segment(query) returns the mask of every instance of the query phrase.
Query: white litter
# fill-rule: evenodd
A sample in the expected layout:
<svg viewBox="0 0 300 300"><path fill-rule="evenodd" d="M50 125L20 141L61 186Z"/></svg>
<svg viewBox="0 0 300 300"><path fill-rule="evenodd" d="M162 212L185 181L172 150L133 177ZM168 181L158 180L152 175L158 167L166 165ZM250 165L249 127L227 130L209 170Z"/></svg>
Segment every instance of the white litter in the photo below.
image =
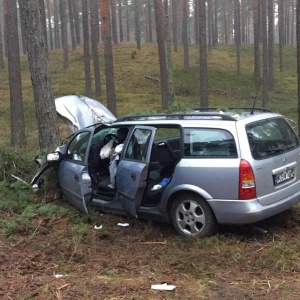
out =
<svg viewBox="0 0 300 300"><path fill-rule="evenodd" d="M102 225L99 226L95 225L94 224L94 229L98 230L102 229Z"/></svg>
<svg viewBox="0 0 300 300"><path fill-rule="evenodd" d="M129 225L129 223L119 223L116 225L123 227L128 227Z"/></svg>
<svg viewBox="0 0 300 300"><path fill-rule="evenodd" d="M59 274L53 273L53 276L56 278L61 278L65 275L62 274Z"/></svg>
<svg viewBox="0 0 300 300"><path fill-rule="evenodd" d="M171 291L175 289L177 287L174 285L169 285L166 283L162 284L157 284L151 285L151 289L156 290L160 290Z"/></svg>

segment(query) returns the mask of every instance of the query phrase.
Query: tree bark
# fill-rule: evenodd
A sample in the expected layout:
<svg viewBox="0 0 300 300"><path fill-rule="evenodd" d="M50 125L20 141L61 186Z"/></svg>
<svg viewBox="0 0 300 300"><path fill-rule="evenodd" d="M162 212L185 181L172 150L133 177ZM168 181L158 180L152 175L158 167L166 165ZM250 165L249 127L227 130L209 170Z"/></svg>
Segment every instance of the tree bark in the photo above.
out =
<svg viewBox="0 0 300 300"><path fill-rule="evenodd" d="M274 57L274 1L272 0L268 0L268 55L269 63L268 61L269 75L269 90L272 91L274 90L274 67L273 63Z"/></svg>
<svg viewBox="0 0 300 300"><path fill-rule="evenodd" d="M116 102L115 84L114 80L113 57L112 51L111 36L111 28L110 19L109 4L108 0L101 0L101 33L104 44L104 49L105 69L106 81L107 103L107 107L113 114L117 115Z"/></svg>
<svg viewBox="0 0 300 300"><path fill-rule="evenodd" d="M114 44L118 44L117 27L117 22L116 11L116 7L115 0L110 0L111 8L111 21L112 33L112 37Z"/></svg>
<svg viewBox="0 0 300 300"><path fill-rule="evenodd" d="M140 23L140 11L139 0L134 0L135 14L135 36L137 45L137 49L141 50L141 40Z"/></svg>
<svg viewBox="0 0 300 300"><path fill-rule="evenodd" d="M91 43L94 66L95 88L95 94L96 96L100 96L102 95L101 82L100 67L99 60L98 48L99 34L99 17L98 13L99 9L98 4L98 0L90 0L91 7L90 11L91 11L90 17L91 15Z"/></svg>
<svg viewBox="0 0 300 300"><path fill-rule="evenodd" d="M21 74L20 60L19 45L18 30L17 11L17 5L16 0L9 0L7 3L7 8L6 19L5 17L7 31L8 61L9 89L10 87L10 100L11 122L11 146L15 148L18 147L23 147L25 143L25 129L23 109L22 89Z"/></svg>
<svg viewBox="0 0 300 300"><path fill-rule="evenodd" d="M148 0L147 3L148 20L148 26L149 38L149 42L152 43L153 41L153 34L152 17L152 7L151 2L152 1Z"/></svg>
<svg viewBox="0 0 300 300"><path fill-rule="evenodd" d="M260 41L259 32L259 19L260 11L258 5L258 1L260 0L253 0L253 16L254 36L254 77L256 89L259 89L260 83L260 63L259 44L259 39Z"/></svg>
<svg viewBox="0 0 300 300"><path fill-rule="evenodd" d="M47 0L47 14L48 22L49 34L50 50L53 50L54 49L53 38L52 28L51 19L51 9L50 0Z"/></svg>
<svg viewBox="0 0 300 300"><path fill-rule="evenodd" d="M188 17L187 10L188 1L186 0L182 0L182 36L184 51L184 68L185 72L188 72L189 70L189 62L188 35L188 25L187 21Z"/></svg>
<svg viewBox="0 0 300 300"><path fill-rule="evenodd" d="M45 40L42 21L40 13L40 9L36 0L28 0L26 1L20 1L21 13L22 21L24 25L28 55L32 83L34 95L38 128L39 143L41 150L53 151L53 149L59 145L59 135L56 125L55 127L56 113L50 81L50 77Z"/></svg>
<svg viewBox="0 0 300 300"><path fill-rule="evenodd" d="M161 86L162 102L162 110L166 110L168 107L168 92L167 69L166 60L165 43L165 39L164 20L163 13L164 9L163 7L162 0L154 0L154 7L156 23L157 39L158 44L158 48L160 67Z"/></svg>
<svg viewBox="0 0 300 300"><path fill-rule="evenodd" d="M297 49L297 72L298 90L298 136L300 136L300 1L297 1L296 8L296 31Z"/></svg>
<svg viewBox="0 0 300 300"><path fill-rule="evenodd" d="M173 0L172 5L172 22L173 40L173 44L174 52L177 52L178 50L178 0Z"/></svg>
<svg viewBox="0 0 300 300"><path fill-rule="evenodd" d="M267 109L268 105L268 99L269 87L268 82L269 84L268 66L269 62L268 57L268 47L267 26L267 9L266 2L262 1L261 5L262 21L262 29L263 49L263 96L262 107Z"/></svg>
<svg viewBox="0 0 300 300"><path fill-rule="evenodd" d="M72 0L68 0L69 15L70 29L71 40L72 46L72 50L75 50L76 48L75 30L74 21L73 4Z"/></svg>
<svg viewBox="0 0 300 300"><path fill-rule="evenodd" d="M122 9L122 0L118 0L118 5L119 21L119 28L120 42L123 42L123 24Z"/></svg>
<svg viewBox="0 0 300 300"><path fill-rule="evenodd" d="M284 4L283 0L278 0L278 20L279 38L279 64L280 72L283 72L283 67L284 69L283 62L283 49L285 37L284 36Z"/></svg>
<svg viewBox="0 0 300 300"><path fill-rule="evenodd" d="M235 0L234 4L234 21L235 39L236 47L237 65L237 74L238 76L241 75L240 57L241 39L241 35L240 16L240 4L239 0Z"/></svg>
<svg viewBox="0 0 300 300"><path fill-rule="evenodd" d="M194 16L195 26L194 24L195 30L195 41L196 45L199 45L199 0L194 0Z"/></svg>
<svg viewBox="0 0 300 300"><path fill-rule="evenodd" d="M78 4L78 0L73 0L73 7L74 23L75 30L76 44L80 44L81 43L80 28L79 13Z"/></svg>
<svg viewBox="0 0 300 300"><path fill-rule="evenodd" d="M205 0L199 0L199 28L200 26L199 35L199 40L200 62L200 106L203 107L208 107L208 85L207 58L206 25L206 9Z"/></svg>
<svg viewBox="0 0 300 300"><path fill-rule="evenodd" d="M53 0L54 10L54 32L55 40L54 38L55 44L55 49L60 49L60 33L59 29L58 12L58 0Z"/></svg>
<svg viewBox="0 0 300 300"><path fill-rule="evenodd" d="M61 26L61 41L63 49L63 66L65 70L68 69L69 65L68 52L68 36L67 27L66 8L66 1L68 0L60 0L60 8Z"/></svg>
<svg viewBox="0 0 300 300"><path fill-rule="evenodd" d="M83 27L84 53L84 57L85 77L85 81L86 95L89 97L93 96L92 95L91 80L90 59L90 43L89 34L88 13L88 0L82 0L82 21Z"/></svg>

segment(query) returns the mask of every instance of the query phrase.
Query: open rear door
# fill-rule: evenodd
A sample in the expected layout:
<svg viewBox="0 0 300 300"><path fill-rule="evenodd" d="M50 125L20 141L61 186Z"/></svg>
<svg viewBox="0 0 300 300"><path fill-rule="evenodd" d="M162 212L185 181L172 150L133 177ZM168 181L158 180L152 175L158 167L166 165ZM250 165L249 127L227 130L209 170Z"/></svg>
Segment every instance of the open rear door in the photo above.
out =
<svg viewBox="0 0 300 300"><path fill-rule="evenodd" d="M116 181L118 196L126 212L136 217L137 215L137 209L141 204L142 199L146 185L151 150L155 132L155 127L140 126L136 126L133 131L131 136L124 151L124 155L118 165L118 169L116 177Z"/></svg>

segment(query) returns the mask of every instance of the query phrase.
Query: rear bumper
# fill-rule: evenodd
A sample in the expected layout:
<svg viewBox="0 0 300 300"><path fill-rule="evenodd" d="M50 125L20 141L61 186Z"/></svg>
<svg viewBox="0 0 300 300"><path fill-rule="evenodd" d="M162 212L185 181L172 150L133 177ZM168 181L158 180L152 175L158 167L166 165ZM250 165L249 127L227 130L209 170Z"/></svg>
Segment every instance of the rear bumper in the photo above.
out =
<svg viewBox="0 0 300 300"><path fill-rule="evenodd" d="M256 222L267 218L273 216L286 210L292 207L300 202L300 191L299 191L281 200L271 204L264 206L259 203L257 199L249 200L225 200L213 199L207 201L213 210L216 217L218 223L223 224L247 224Z"/></svg>

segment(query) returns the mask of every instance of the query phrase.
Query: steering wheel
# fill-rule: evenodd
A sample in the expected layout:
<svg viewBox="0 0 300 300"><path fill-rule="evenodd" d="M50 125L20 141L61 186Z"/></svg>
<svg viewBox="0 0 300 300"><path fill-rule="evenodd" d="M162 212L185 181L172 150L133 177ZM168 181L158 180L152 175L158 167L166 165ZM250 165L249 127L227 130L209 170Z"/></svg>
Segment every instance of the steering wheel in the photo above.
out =
<svg viewBox="0 0 300 300"><path fill-rule="evenodd" d="M103 140L103 144L102 142L103 146L104 146L112 140L117 143L119 143L117 135L109 133L109 134L106 135Z"/></svg>

